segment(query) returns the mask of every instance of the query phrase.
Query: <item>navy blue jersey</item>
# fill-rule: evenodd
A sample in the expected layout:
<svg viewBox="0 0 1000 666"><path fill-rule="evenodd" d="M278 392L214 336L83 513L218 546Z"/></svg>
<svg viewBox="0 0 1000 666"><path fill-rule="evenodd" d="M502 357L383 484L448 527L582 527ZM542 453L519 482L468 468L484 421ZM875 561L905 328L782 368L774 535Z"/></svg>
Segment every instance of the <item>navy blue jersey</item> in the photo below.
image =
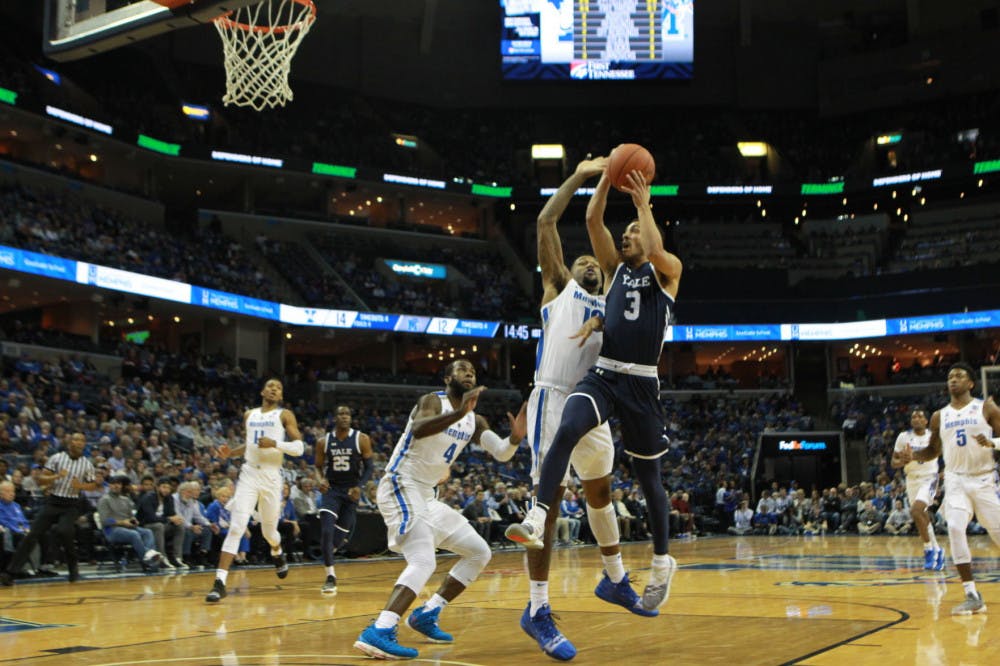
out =
<svg viewBox="0 0 1000 666"><path fill-rule="evenodd" d="M326 435L324 474L332 487L351 488L358 486L363 470L363 460L358 439L359 432L351 428L346 438L342 440L337 439L335 430Z"/></svg>
<svg viewBox="0 0 1000 666"><path fill-rule="evenodd" d="M653 264L648 261L634 270L625 263L619 264L606 297L604 336L600 356L616 361L652 366L657 366L674 300L660 287Z"/></svg>

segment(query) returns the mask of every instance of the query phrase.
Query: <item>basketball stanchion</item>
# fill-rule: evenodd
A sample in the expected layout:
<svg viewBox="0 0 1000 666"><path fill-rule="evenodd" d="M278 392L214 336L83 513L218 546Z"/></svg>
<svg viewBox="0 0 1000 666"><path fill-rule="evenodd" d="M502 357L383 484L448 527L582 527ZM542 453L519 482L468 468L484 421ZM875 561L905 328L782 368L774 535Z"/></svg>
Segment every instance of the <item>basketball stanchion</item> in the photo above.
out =
<svg viewBox="0 0 1000 666"><path fill-rule="evenodd" d="M288 84L291 62L302 40L308 33L316 19L316 7L313 0L265 0L258 4L238 9L216 18L213 22L222 40L226 75L226 92L222 99L225 105L248 106L258 111L284 105L293 99L293 92Z"/></svg>

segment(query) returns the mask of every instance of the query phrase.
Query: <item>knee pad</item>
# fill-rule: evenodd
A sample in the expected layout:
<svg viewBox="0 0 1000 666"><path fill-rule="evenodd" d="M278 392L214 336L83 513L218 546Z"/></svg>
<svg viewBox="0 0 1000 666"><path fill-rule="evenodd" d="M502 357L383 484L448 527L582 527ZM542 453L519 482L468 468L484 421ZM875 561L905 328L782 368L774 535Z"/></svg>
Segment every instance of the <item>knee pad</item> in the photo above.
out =
<svg viewBox="0 0 1000 666"><path fill-rule="evenodd" d="M599 509L588 505L587 519L595 539L600 547L608 547L618 545L620 541L619 526L613 505L609 504Z"/></svg>
<svg viewBox="0 0 1000 666"><path fill-rule="evenodd" d="M428 525L418 521L401 542L401 551L407 563L406 567L395 583L402 585L419 594L433 574L436 567L435 546L432 534Z"/></svg>
<svg viewBox="0 0 1000 666"><path fill-rule="evenodd" d="M453 566L449 573L452 578L467 586L476 580L493 555L488 544L471 527L468 531L461 529L454 535L448 538L441 546L460 555L461 559Z"/></svg>

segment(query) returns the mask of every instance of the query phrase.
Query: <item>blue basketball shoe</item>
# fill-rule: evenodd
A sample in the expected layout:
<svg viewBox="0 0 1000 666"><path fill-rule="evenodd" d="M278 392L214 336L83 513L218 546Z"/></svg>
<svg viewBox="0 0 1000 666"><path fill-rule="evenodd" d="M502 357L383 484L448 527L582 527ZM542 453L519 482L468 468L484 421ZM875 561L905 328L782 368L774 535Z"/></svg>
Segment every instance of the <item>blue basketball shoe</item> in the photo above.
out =
<svg viewBox="0 0 1000 666"><path fill-rule="evenodd" d="M407 620L407 626L424 635L433 642L438 643L453 643L453 636L441 630L438 624L438 619L441 609L440 607L432 610L427 610L424 605L413 610Z"/></svg>
<svg viewBox="0 0 1000 666"><path fill-rule="evenodd" d="M934 571L940 571L944 569L945 560L945 556L943 548L939 546L935 551L935 558Z"/></svg>
<svg viewBox="0 0 1000 666"><path fill-rule="evenodd" d="M385 628L376 628L374 621L359 635L353 646L369 656L381 659L410 659L418 656L418 650L399 645L397 638L397 627Z"/></svg>
<svg viewBox="0 0 1000 666"><path fill-rule="evenodd" d="M520 622L521 628L530 636L537 641L543 652L552 658L563 661L568 661L574 658L577 652L572 643L566 639L556 627L551 611L551 607L547 604L542 606L532 618L530 612L530 602L523 613Z"/></svg>
<svg viewBox="0 0 1000 666"><path fill-rule="evenodd" d="M657 616L659 612L657 608L647 609L642 604L642 600L631 586L627 572L619 583L613 583L604 571L604 576L595 589L595 595L605 601L622 606L634 614L649 617Z"/></svg>
<svg viewBox="0 0 1000 666"><path fill-rule="evenodd" d="M935 566L936 562L936 550L933 548L924 551L924 570L933 570Z"/></svg>

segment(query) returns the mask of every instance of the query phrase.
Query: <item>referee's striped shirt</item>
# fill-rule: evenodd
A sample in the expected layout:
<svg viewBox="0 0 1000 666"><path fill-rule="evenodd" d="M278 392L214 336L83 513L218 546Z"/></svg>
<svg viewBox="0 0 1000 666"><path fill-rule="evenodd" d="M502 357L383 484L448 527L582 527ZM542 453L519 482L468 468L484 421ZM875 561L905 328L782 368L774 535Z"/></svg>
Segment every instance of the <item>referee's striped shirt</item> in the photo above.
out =
<svg viewBox="0 0 1000 666"><path fill-rule="evenodd" d="M82 455L78 458L74 459L69 456L67 452L63 451L56 454L49 458L45 465L46 470L59 474L63 469L67 470L67 475L62 478L58 478L51 484L51 495L62 498L75 499L80 496L80 491L72 488L72 480L76 479L83 483L88 483L95 480L95 469L90 460Z"/></svg>

